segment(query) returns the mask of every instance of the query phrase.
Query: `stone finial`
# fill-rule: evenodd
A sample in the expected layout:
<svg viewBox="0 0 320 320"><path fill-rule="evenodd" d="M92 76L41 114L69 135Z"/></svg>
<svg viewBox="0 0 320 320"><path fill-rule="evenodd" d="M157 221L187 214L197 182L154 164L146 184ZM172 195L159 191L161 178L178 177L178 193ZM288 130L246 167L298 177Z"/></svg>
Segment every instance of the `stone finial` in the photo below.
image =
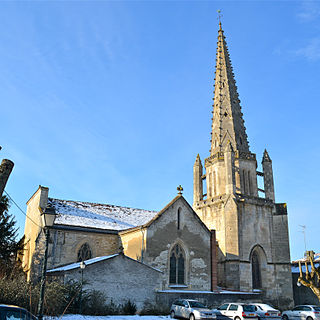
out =
<svg viewBox="0 0 320 320"><path fill-rule="evenodd" d="M182 195L183 187L180 185L177 187L178 195Z"/></svg>
<svg viewBox="0 0 320 320"><path fill-rule="evenodd" d="M271 159L266 149L265 148L263 156L262 163L265 162L271 162Z"/></svg>

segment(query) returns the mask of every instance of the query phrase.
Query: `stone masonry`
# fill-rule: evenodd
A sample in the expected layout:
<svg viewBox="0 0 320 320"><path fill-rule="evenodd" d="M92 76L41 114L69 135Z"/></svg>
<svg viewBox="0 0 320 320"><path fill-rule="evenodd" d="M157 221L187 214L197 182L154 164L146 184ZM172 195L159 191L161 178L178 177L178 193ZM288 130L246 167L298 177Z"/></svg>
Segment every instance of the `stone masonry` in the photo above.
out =
<svg viewBox="0 0 320 320"><path fill-rule="evenodd" d="M193 208L210 230L215 228L218 245L218 285L225 288L236 290L250 291L255 289L261 291L266 300L275 304L290 305L292 301L292 293L287 215L286 204L275 204L272 162L266 150L262 159L263 172L257 172L257 166L256 155L250 151L239 98L223 30L220 22L216 61L215 84L210 156L205 161L205 174L198 154L193 168L194 176L194 197ZM257 176L262 176L264 180L264 190L258 188ZM206 182L206 191L203 186L204 178ZM264 193L264 197L260 197L259 193Z"/></svg>

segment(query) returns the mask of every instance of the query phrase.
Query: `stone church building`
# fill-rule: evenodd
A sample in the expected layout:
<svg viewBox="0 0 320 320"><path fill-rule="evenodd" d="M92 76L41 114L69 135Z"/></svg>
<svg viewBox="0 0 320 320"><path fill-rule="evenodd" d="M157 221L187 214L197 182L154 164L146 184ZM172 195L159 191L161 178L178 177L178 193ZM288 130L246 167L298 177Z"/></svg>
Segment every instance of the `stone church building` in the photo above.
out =
<svg viewBox="0 0 320 320"><path fill-rule="evenodd" d="M49 197L49 188L40 186L27 203L27 217L25 227L25 249L23 259L23 266L30 280L36 280L39 274L44 248L44 237L41 226L40 215L43 210L53 210L56 214L54 225L50 230L48 269L58 272L62 266L70 265L80 261L88 261L95 257L105 257L119 253L139 263L136 268L148 266L158 270L154 277L159 277L159 281L154 281L154 291L170 292L179 290L185 293L192 291L196 298L196 292L220 292L224 290L249 293L259 293L259 299L279 305L287 306L292 303L292 289L287 216L286 204L275 204L272 164L271 158L265 149L262 159L262 172L257 171L256 155L250 150L236 85L224 34L220 22L216 59L215 83L210 155L206 158L203 166L198 154L193 168L194 180L193 207L188 203L181 193L159 212L136 209L112 205L62 200ZM257 182L258 175L264 182L264 188L260 189Z"/></svg>

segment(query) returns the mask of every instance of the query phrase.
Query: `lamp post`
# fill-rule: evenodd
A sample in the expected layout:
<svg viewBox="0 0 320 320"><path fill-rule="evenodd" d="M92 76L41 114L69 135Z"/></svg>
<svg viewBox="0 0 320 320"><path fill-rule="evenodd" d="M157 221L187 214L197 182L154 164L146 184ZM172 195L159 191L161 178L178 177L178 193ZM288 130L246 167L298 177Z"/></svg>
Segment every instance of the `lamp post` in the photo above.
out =
<svg viewBox="0 0 320 320"><path fill-rule="evenodd" d="M82 299L83 283L83 273L86 266L84 262L85 261L81 261L80 263L81 275L81 284L80 299L80 303L79 312L81 315L82 311Z"/></svg>
<svg viewBox="0 0 320 320"><path fill-rule="evenodd" d="M45 250L43 262L42 266L42 270L40 284L40 293L38 306L37 315L39 320L42 320L43 316L43 306L45 287L46 276L47 262L48 251L49 237L49 228L53 226L54 220L56 215L55 214L54 208L50 207L47 207L44 212L39 206L39 209L41 213L42 227L44 231L45 237Z"/></svg>

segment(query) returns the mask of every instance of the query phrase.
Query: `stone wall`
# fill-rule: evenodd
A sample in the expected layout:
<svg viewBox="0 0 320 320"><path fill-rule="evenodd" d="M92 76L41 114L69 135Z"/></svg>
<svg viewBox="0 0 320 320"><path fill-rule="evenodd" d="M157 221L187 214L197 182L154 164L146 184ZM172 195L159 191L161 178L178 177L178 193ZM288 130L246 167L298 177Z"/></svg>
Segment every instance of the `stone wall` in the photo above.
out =
<svg viewBox="0 0 320 320"><path fill-rule="evenodd" d="M292 273L292 281L293 291L294 301L295 305L304 304L318 305L320 304L318 299L311 289L302 285L298 288L297 283L299 277L299 273Z"/></svg>
<svg viewBox="0 0 320 320"><path fill-rule="evenodd" d="M156 299L155 291L161 288L161 272L154 269L146 265L129 258L122 254L109 259L88 265L86 267L83 271L84 289L97 290L105 294L107 304L112 301L116 304L123 304L129 300L137 305L138 309L142 309L145 302L155 303ZM67 271L64 272L64 281L72 280L81 281L81 269L78 268ZM58 276L58 273L53 273L52 276Z"/></svg>
<svg viewBox="0 0 320 320"><path fill-rule="evenodd" d="M245 293L229 293L207 292L185 292L181 291L177 292L159 291L156 297L158 304L164 306L171 306L172 302L177 299L193 299L197 300L201 302L205 305L211 308L216 308L224 303L233 302L245 302L243 303L252 302L263 302L261 295L258 293L247 294Z"/></svg>
<svg viewBox="0 0 320 320"><path fill-rule="evenodd" d="M211 234L182 196L179 199L170 204L162 214L152 224L148 226L146 234L146 249L144 255L144 262L163 271L163 288L173 288L169 283L169 260L171 252L175 245L179 244L182 248L185 254L185 289L202 290L211 290L211 246L210 244ZM178 224L178 210L180 211L179 227Z"/></svg>
<svg viewBox="0 0 320 320"><path fill-rule="evenodd" d="M24 270L27 274L27 279L30 280L30 271L33 264L39 265L40 261L33 261L33 257L39 254L39 259L43 253L43 249L41 245L41 234L42 226L40 218L40 214L39 206L43 211L47 204L48 197L48 193L49 189L41 186L37 190L32 196L27 203L27 218L25 222L24 238L24 248L25 248L22 261L22 266ZM37 244L40 244L40 247L37 247Z"/></svg>
<svg viewBox="0 0 320 320"><path fill-rule="evenodd" d="M92 253L92 257L100 256L104 256L119 252L120 241L117 232L95 229L54 225L50 230L47 269L51 269L55 267L78 261L78 252L81 246L86 242L89 246ZM48 200L48 193L49 189L45 187L39 186L38 190L34 194L27 203L27 218L25 224L25 248L23 256L23 267L27 275L27 280L37 281L41 270L44 252L45 238L41 226L41 218L40 220L41 211L46 208Z"/></svg>

